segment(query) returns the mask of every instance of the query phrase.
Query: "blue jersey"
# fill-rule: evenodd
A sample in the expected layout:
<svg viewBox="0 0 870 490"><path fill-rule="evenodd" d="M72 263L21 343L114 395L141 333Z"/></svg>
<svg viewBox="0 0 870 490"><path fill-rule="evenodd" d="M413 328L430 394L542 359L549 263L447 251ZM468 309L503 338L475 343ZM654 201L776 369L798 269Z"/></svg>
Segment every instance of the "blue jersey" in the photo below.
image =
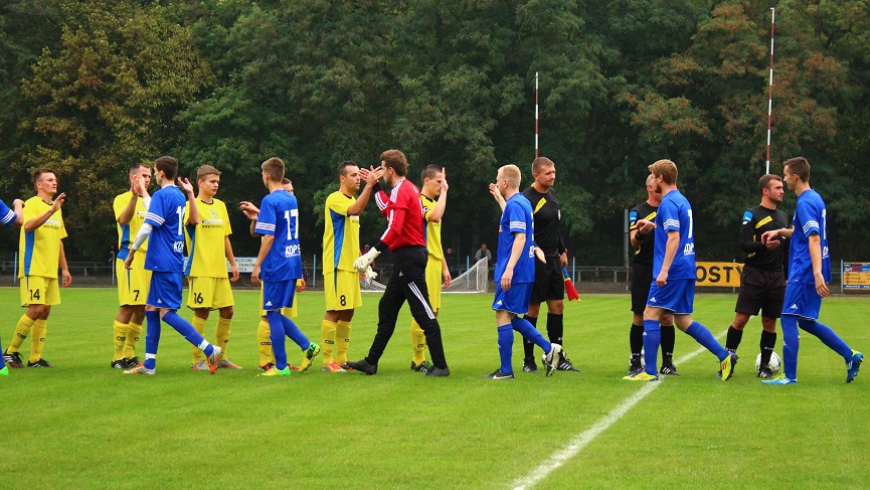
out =
<svg viewBox="0 0 870 490"><path fill-rule="evenodd" d="M512 284L531 283L535 280L535 268L533 214L530 201L520 193L515 193L506 203L499 224L498 246L495 270L495 282L499 282L508 264L515 239L514 233L522 233L526 234L525 251L520 256L514 268Z"/></svg>
<svg viewBox="0 0 870 490"><path fill-rule="evenodd" d="M149 240L144 269L161 272L176 272L181 273L183 268L183 248L184 240L183 221L187 200L184 193L175 185L169 185L154 193L144 222L153 227Z"/></svg>
<svg viewBox="0 0 870 490"><path fill-rule="evenodd" d="M789 256L789 283L814 284L813 266L809 249L808 237L814 234L819 235L820 239L822 263L822 271L825 281L831 281L831 271L830 260L826 229L826 211L825 204L821 196L811 188L801 194L798 198L793 220L794 231L791 240Z"/></svg>
<svg viewBox="0 0 870 490"><path fill-rule="evenodd" d="M0 199L0 223L10 227L18 216Z"/></svg>
<svg viewBox="0 0 870 490"><path fill-rule="evenodd" d="M664 195L655 218L655 240L653 266L653 278L657 277L661 271L664 260L669 231L677 231L680 237L679 246L668 273L668 279L696 279L695 250L694 250L692 210L688 200L676 189Z"/></svg>
<svg viewBox="0 0 870 490"><path fill-rule="evenodd" d="M255 232L262 235L274 235L274 241L261 266L261 279L265 281L282 281L295 280L302 277L301 254L298 237L299 232L298 223L298 207L296 197L282 189L270 193L261 201L260 212L255 227Z"/></svg>

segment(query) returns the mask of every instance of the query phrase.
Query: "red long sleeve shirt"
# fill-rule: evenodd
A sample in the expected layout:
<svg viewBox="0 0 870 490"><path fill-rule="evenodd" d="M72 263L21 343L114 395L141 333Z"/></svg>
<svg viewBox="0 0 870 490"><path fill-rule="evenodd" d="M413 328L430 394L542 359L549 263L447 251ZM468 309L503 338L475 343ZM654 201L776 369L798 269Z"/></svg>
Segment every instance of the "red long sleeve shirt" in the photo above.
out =
<svg viewBox="0 0 870 490"><path fill-rule="evenodd" d="M380 210L388 219L388 226L380 239L392 252L401 247L412 246L425 246L424 223L419 190L413 183L403 178L394 185L389 196L381 189L375 195L375 200Z"/></svg>

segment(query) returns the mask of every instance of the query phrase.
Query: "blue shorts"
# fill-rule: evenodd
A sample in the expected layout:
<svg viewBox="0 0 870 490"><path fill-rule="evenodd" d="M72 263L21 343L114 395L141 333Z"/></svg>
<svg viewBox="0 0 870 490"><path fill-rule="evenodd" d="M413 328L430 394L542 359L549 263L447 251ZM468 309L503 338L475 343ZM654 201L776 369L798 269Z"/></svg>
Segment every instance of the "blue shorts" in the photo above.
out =
<svg viewBox="0 0 870 490"><path fill-rule="evenodd" d="M499 282L496 289L494 300L492 307L493 310L504 310L518 315L527 313L530 299L534 283L526 283L512 284L510 290L506 292L501 288Z"/></svg>
<svg viewBox="0 0 870 490"><path fill-rule="evenodd" d="M262 309L266 311L273 311L292 307L296 289L296 279L284 281L263 281L263 300Z"/></svg>
<svg viewBox="0 0 870 490"><path fill-rule="evenodd" d="M818 320L822 302L822 297L817 294L814 284L789 283L786 288L785 298L783 304L782 315L792 315L807 319Z"/></svg>
<svg viewBox="0 0 870 490"><path fill-rule="evenodd" d="M669 311L675 314L691 314L693 309L696 281L695 279L677 279L668 281L663 287L659 287L654 279L651 285L649 295L647 301L647 306L661 308Z"/></svg>
<svg viewBox="0 0 870 490"><path fill-rule="evenodd" d="M158 308L175 310L180 309L182 297L182 272L165 272L153 271L151 277L149 291L146 304L153 307Z"/></svg>

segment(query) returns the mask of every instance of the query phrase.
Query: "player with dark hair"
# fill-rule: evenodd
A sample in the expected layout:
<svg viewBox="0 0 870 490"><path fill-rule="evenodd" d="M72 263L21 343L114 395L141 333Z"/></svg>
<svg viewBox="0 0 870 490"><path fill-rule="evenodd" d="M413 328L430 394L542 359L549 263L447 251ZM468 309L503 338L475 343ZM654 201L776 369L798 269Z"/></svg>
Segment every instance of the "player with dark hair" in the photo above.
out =
<svg viewBox="0 0 870 490"><path fill-rule="evenodd" d="M380 253L388 248L393 252L395 260L394 271L379 302L379 319L377 332L367 357L361 360L348 362L348 367L373 376L377 371L377 364L394 331L398 313L407 299L413 317L423 329L434 366L426 372L426 376L449 376L450 372L446 362L439 325L429 302L425 271L427 260L427 254L423 226L423 215L418 189L406 177L408 165L405 155L400 150L389 150L381 153L381 166L384 172L383 177L386 184L393 187L389 196L383 191L378 189L375 196L379 209L388 219L387 228L376 245L354 262L354 268L362 274Z"/></svg>
<svg viewBox="0 0 870 490"><path fill-rule="evenodd" d="M653 278L653 263L655 243L655 233L650 230L642 232L638 229L638 221L654 222L661 200L661 193L655 190L654 178L651 173L646 180L647 200L631 210L629 216L630 243L635 250L632 263L631 298L633 320L630 332L630 343L631 355L628 376L642 370L641 354L643 347L643 335L644 331L643 316ZM663 361L659 371L665 375L679 375L673 360L673 352L675 344L675 333L672 314L663 314L661 324L661 348Z"/></svg>
<svg viewBox="0 0 870 490"><path fill-rule="evenodd" d="M661 340L661 318L668 313L673 314L676 326L714 354L719 359L723 382L730 379L738 356L727 351L715 338L706 327L692 319L696 276L693 218L690 204L677 188L677 166L671 160L659 160L648 167L654 178L654 189L661 192L662 198L654 223L644 220L638 220L637 227L642 233L655 232L654 270L655 282L651 286L644 315L644 344L645 370L624 377L623 379L633 381L658 381L657 370L657 355Z"/></svg>
<svg viewBox="0 0 870 490"><path fill-rule="evenodd" d="M532 163L533 184L521 193L531 202L533 210L536 243L545 253L546 263L535 262L535 278L528 310L524 317L533 327L537 325L541 303L546 302L548 312L546 326L549 341L563 346L564 322L563 316L565 287L562 267L567 265L567 250L560 233L561 209L554 187L556 172L554 161L544 157L538 157ZM533 353L534 343L527 339L524 343L524 372L533 372L537 370ZM562 352L558 364L558 370L579 371Z"/></svg>
<svg viewBox="0 0 870 490"><path fill-rule="evenodd" d="M439 312L441 304L441 288L449 285L452 279L449 270L443 251L441 237L441 222L446 208L448 185L446 181L446 172L443 166L432 164L424 168L421 174L421 187L420 198L423 209L424 226L426 245L428 256L426 268L426 277L429 302L436 317ZM425 359L426 342L424 332L413 318L410 326L413 355L410 369L422 373L431 368L432 364Z"/></svg>
<svg viewBox="0 0 870 490"><path fill-rule="evenodd" d="M759 184L761 203L757 206L744 211L740 236L740 247L746 253L741 278L741 285L735 308L735 317L727 332L726 349L736 353L741 341L744 328L751 316L756 315L761 311L762 317L762 328L760 344L761 360L757 376L761 378L773 378L772 373L768 365L776 343L776 321L781 315L786 285L783 264L783 250L780 237L762 242L762 236L768 231L788 228L788 219L785 213L776 207L782 203L784 193L782 179L775 175L768 174L761 177Z"/></svg>
<svg viewBox="0 0 870 490"><path fill-rule="evenodd" d="M355 309L362 305L359 274L353 267L353 263L359 256L359 237L360 215L365 208L382 174L381 168L368 170L362 169L353 161L344 161L337 169L340 188L327 197L324 208L323 267L326 310L321 326L323 346L323 372L344 372L342 365L348 362L347 356L351 331L351 324ZM361 180L365 180L366 184L358 199L354 196L360 187ZM369 267L366 272L370 278L374 275Z"/></svg>
<svg viewBox="0 0 870 490"><path fill-rule="evenodd" d="M118 231L119 247L116 259L116 275L118 279L119 311L113 323L114 343L114 356L110 367L118 369L126 369L138 367L140 360L134 353L141 335L145 314L145 308L152 271L145 269L145 256L147 252L147 239L140 247L141 252L128 270L125 266L125 261L130 251L132 243L145 221L151 198L147 191L152 177L152 167L143 163L136 163L130 167L129 175L130 185L129 191L116 196L113 203L114 213Z"/></svg>
<svg viewBox="0 0 870 490"><path fill-rule="evenodd" d="M847 370L846 383L852 382L858 374L864 355L853 349L828 326L818 322L822 299L831 293L826 283L831 280L831 269L826 227L826 208L822 197L809 185L810 165L804 157L796 157L784 162L784 183L797 195L797 203L793 219L793 228L767 231L762 236L762 244L784 237L791 239L789 258L789 277L784 299L781 321L783 332L783 356L784 374L776 379L761 381L766 384L777 385L797 384L797 367L800 338L798 328L817 337L826 345L844 358Z"/></svg>
<svg viewBox="0 0 870 490"><path fill-rule="evenodd" d="M529 309L529 302L536 276L534 262L546 260L543 251L535 244L532 204L518 191L522 175L516 165L507 165L500 168L497 175L496 183L489 186L490 192L502 208L495 272L496 290L492 308L496 313L500 362L499 369L483 377L495 380L513 379L512 350L515 329L526 340L542 348L545 354L542 359L546 369L546 376L551 376L556 369L562 350L559 344L547 341L528 320L518 317Z"/></svg>
<svg viewBox="0 0 870 490"><path fill-rule="evenodd" d="M18 352L27 335L31 334L31 349L27 367L54 367L42 355L47 329L47 322L53 305L60 304L60 291L57 278L59 266L62 271L63 287L68 286L73 280L69 272L62 240L67 236L61 208L66 198L65 192L55 197L59 181L52 170L43 168L33 172L33 181L37 194L23 204L23 222L19 245L19 271L21 304L28 308L18 321L13 338L4 354L5 363L14 368L24 367Z"/></svg>
<svg viewBox="0 0 870 490"><path fill-rule="evenodd" d="M200 335L204 335L206 322L211 310L218 309L219 315L215 331L216 343L222 351L217 367L228 369L243 369L228 359L228 343L230 339L234 300L230 283L239 280L239 272L229 237L232 231L225 202L215 197L220 185L221 172L211 165L203 165L197 169L198 194L194 202L200 217L199 224L185 226L185 236L189 257L185 271L189 285L187 306L194 311L193 326ZM200 349L193 347L191 370L209 370ZM233 274L230 279L226 265L228 260ZM186 212L190 213L191 205Z"/></svg>
<svg viewBox="0 0 870 490"><path fill-rule="evenodd" d="M0 224L7 226L21 226L23 223L23 201L19 199L15 199L13 202L13 208L11 209L0 199ZM8 376L9 371L5 361L6 355L0 356L0 376ZM2 346L0 346L0 351L2 351Z"/></svg>
<svg viewBox="0 0 870 490"><path fill-rule="evenodd" d="M183 225L196 226L200 218L194 202L195 198L192 184L186 179L177 179L181 189L175 185L178 171L178 162L174 157L164 156L155 160L156 179L160 188L152 198L145 221L142 225L125 260L125 267L130 270L136 254L147 238L149 242L144 267L152 272L145 314L147 324L145 361L138 366L124 371L124 374L154 375L156 371L156 359L161 331L161 320L171 326L189 342L204 351L212 375L216 371L222 348L210 344L198 333L191 324L176 313L181 304L184 237ZM188 204L190 208L185 224L185 208Z"/></svg>

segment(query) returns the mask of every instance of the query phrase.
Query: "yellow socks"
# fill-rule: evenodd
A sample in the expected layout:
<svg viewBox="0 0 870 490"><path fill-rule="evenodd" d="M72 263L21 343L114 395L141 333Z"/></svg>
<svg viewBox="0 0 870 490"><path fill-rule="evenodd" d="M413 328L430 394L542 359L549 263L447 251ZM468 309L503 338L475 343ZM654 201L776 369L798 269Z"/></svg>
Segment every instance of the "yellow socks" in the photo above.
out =
<svg viewBox="0 0 870 490"><path fill-rule="evenodd" d="M230 328L232 319L220 317L217 322L215 335L216 339L216 345L222 349L222 353L219 360L227 360L227 348L230 337Z"/></svg>
<svg viewBox="0 0 870 490"><path fill-rule="evenodd" d="M197 332L204 336L205 330L206 319L197 317L195 314L191 322L192 325ZM196 365L204 359L204 355L201 349L197 346L192 346L191 351L193 360L191 365Z"/></svg>
<svg viewBox="0 0 870 490"><path fill-rule="evenodd" d="M269 324L265 318L261 318L257 330L257 334L259 358L259 366L264 366L270 363L274 363L274 359L270 335L270 328Z"/></svg>
<svg viewBox="0 0 870 490"><path fill-rule="evenodd" d="M35 363L41 359L47 330L46 326L47 322L46 320L37 320L32 324L31 335L31 350L29 362Z"/></svg>
<svg viewBox="0 0 870 490"><path fill-rule="evenodd" d="M7 349L8 352L18 352L23 342L27 337L36 320L30 318L26 315L22 315L18 322L12 339Z"/></svg>
<svg viewBox="0 0 870 490"><path fill-rule="evenodd" d="M114 338L113 342L114 346L114 355L113 360L119 360L123 358L124 349L129 328L129 324L122 323L116 320L113 322L113 328Z"/></svg>
<svg viewBox="0 0 870 490"><path fill-rule="evenodd" d="M323 319L321 326L322 342L321 346L322 360L323 365L325 366L334 361L333 353L336 345L336 339L337 323Z"/></svg>
<svg viewBox="0 0 870 490"><path fill-rule="evenodd" d="M413 355L413 363L418 366L425 361L426 340L424 332L415 320L412 320L411 327L410 326Z"/></svg>
<svg viewBox="0 0 870 490"><path fill-rule="evenodd" d="M143 327L141 324L131 321L128 326L123 352L123 358L129 359L135 357L135 349L142 333Z"/></svg>
<svg viewBox="0 0 870 490"><path fill-rule="evenodd" d="M346 321L340 321L336 323L335 337L336 341L336 352L335 356L336 360L339 364L345 364L348 362L347 355L349 348L351 325L351 323Z"/></svg>

